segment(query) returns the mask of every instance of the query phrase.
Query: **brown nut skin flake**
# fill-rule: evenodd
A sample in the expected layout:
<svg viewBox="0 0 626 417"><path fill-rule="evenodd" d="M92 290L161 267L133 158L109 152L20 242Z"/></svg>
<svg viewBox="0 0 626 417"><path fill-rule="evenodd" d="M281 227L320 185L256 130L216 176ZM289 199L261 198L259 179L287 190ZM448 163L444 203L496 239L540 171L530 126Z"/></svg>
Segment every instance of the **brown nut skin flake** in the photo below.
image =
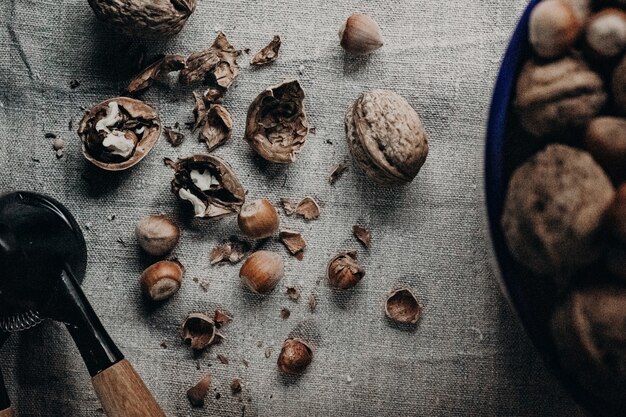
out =
<svg viewBox="0 0 626 417"><path fill-rule="evenodd" d="M191 54L187 60L186 67L182 69L179 76L181 83L186 84L201 81L209 85L228 89L233 83L239 74L240 70L237 60L241 52L232 46L224 33L219 32L214 42L211 47L203 51Z"/></svg>
<svg viewBox="0 0 626 417"><path fill-rule="evenodd" d="M185 59L183 56L175 54L176 55L167 55L154 62L133 78L127 88L127 93L136 94L150 87L157 78L164 74L180 70L185 67Z"/></svg>
<svg viewBox="0 0 626 417"><path fill-rule="evenodd" d="M192 349L197 350L203 350L215 342L217 331L216 330L214 321L208 316L202 313L190 313L182 325L181 336L183 340L191 345Z"/></svg>
<svg viewBox="0 0 626 417"><path fill-rule="evenodd" d="M411 324L416 324L420 319L423 311L417 299L411 290L407 288L402 288L393 291L388 295L385 304L385 313L388 318L398 323Z"/></svg>
<svg viewBox="0 0 626 417"><path fill-rule="evenodd" d="M97 18L119 33L132 37L147 39L161 39L173 36L179 32L195 9L196 0L88 0L89 4L93 10Z"/></svg>
<svg viewBox="0 0 626 417"><path fill-rule="evenodd" d="M365 275L365 269L356 261L357 255L355 251L351 251L349 252L343 252L338 254L329 261L327 268L327 279L331 287L339 289L348 289L357 285Z"/></svg>
<svg viewBox="0 0 626 417"><path fill-rule="evenodd" d="M176 162L166 158L164 163L175 170L175 177L171 182L171 191L181 200L187 201L194 209L195 217L208 219L221 217L238 213L245 200L245 191L229 164L223 160L213 155L196 155L186 158L180 159Z"/></svg>
<svg viewBox="0 0 626 417"><path fill-rule="evenodd" d="M606 101L607 97L602 79L580 58L565 57L556 61L546 62L531 59L523 67L517 80L516 95L514 106L524 129L533 135L539 137L568 134L577 129L585 128L588 122L600 112Z"/></svg>
<svg viewBox="0 0 626 417"><path fill-rule="evenodd" d="M256 152L263 158L271 162L286 164L293 162L305 144L309 130L309 126L304 106L304 93L298 81L292 80L270 87L257 96L250 106L248 111L245 134L245 139Z"/></svg>
<svg viewBox="0 0 626 417"><path fill-rule="evenodd" d="M418 114L405 99L393 91L385 90L371 90L360 97L348 107L345 119L346 136L351 153L358 166L374 181L383 185L396 185L409 183L414 179L423 165L428 155L428 142L425 130Z"/></svg>
<svg viewBox="0 0 626 417"><path fill-rule="evenodd" d="M624 393L626 386L626 308L626 290L613 286L574 291L555 311L552 318L552 332L559 359L570 375L577 379L582 386L614 407L619 408L622 412L608 415L622 415L626 400Z"/></svg>
<svg viewBox="0 0 626 417"><path fill-rule="evenodd" d="M305 369L309 366L313 358L313 350L305 341L297 338L290 338L285 340L277 361L278 367L281 373L288 375L297 375L303 373Z"/></svg>
<svg viewBox="0 0 626 417"><path fill-rule="evenodd" d="M161 124L157 112L145 103L139 100L126 97L116 97L102 102L92 107L85 115L79 124L78 133L82 143L82 151L85 158L94 165L104 170L111 171L119 171L127 169L139 163L155 145L159 138L161 129Z"/></svg>
<svg viewBox="0 0 626 417"><path fill-rule="evenodd" d="M266 65L275 61L278 57L279 50L281 46L281 39L279 35L275 35L270 43L254 55L251 61L251 65L261 66Z"/></svg>

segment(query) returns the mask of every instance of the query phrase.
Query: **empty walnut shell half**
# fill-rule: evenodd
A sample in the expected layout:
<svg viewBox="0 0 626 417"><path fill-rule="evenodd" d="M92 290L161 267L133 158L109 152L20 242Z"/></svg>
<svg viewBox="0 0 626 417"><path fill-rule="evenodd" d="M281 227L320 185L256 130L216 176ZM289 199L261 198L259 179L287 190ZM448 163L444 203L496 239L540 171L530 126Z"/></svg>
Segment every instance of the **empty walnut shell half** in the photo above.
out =
<svg viewBox="0 0 626 417"><path fill-rule="evenodd" d="M428 155L428 142L425 130L418 114L405 99L393 91L385 90L373 90L364 94L349 106L345 118L346 136L351 153L359 167L375 182L386 185L392 185L409 183L414 179L423 165Z"/></svg>
<svg viewBox="0 0 626 417"><path fill-rule="evenodd" d="M102 102L91 108L85 115L79 125L78 134L82 142L82 152L87 160L98 167L110 171L120 171L130 168L142 160L155 145L160 135L161 126L157 112L151 107L142 101L125 97L117 97Z"/></svg>
<svg viewBox="0 0 626 417"><path fill-rule="evenodd" d="M304 99L305 95L298 81L293 80L268 88L262 92L251 104L248 111L245 135L245 139L250 145L262 158L275 163L290 163L294 161L304 146L309 132L309 126L304 106Z"/></svg>
<svg viewBox="0 0 626 417"><path fill-rule="evenodd" d="M283 373L289 375L297 375L302 373L312 361L313 357L313 349L304 341L297 338L290 338L285 340L277 361L278 368Z"/></svg>
<svg viewBox="0 0 626 417"><path fill-rule="evenodd" d="M169 37L178 33L183 27L189 17L195 9L197 0L88 0L89 4L93 10L97 18L116 31L131 37L137 37L147 39L156 39Z"/></svg>
<svg viewBox="0 0 626 417"><path fill-rule="evenodd" d="M183 340L191 345L192 349L197 350L203 350L215 341L216 333L215 323L210 317L202 313L190 313L182 325L181 336Z"/></svg>
<svg viewBox="0 0 626 417"><path fill-rule="evenodd" d="M416 324L422 316L422 309L416 297L410 289L406 288L402 288L393 291L388 295L385 304L385 313L388 318L399 323L410 324Z"/></svg>
<svg viewBox="0 0 626 417"><path fill-rule="evenodd" d="M175 170L175 176L171 184L171 190L180 200L187 201L194 209L195 217L204 218L217 218L238 213L245 200L245 189L239 181L231 167L227 162L213 155L196 155L181 159L175 162L165 158L165 163Z"/></svg>
<svg viewBox="0 0 626 417"><path fill-rule="evenodd" d="M356 260L358 254L354 251L349 252L343 252L338 254L331 259L327 267L327 278L330 286L334 288L343 289L348 289L353 287L359 283L366 273L364 269Z"/></svg>

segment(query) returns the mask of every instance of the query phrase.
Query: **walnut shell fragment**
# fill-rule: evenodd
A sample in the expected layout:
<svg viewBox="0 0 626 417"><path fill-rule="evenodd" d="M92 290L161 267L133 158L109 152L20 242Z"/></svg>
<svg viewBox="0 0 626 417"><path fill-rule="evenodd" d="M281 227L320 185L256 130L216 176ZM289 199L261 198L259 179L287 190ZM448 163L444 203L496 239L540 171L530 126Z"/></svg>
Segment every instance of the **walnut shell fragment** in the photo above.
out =
<svg viewBox="0 0 626 417"><path fill-rule="evenodd" d="M336 165L333 168L329 177L329 184L334 185L345 172L348 168L347 164L345 162L341 162Z"/></svg>
<svg viewBox="0 0 626 417"><path fill-rule="evenodd" d="M392 291L388 296L385 303L385 313L388 318L399 323L410 324L416 324L421 317L423 310L416 297L409 288L403 288Z"/></svg>
<svg viewBox="0 0 626 417"><path fill-rule="evenodd" d="M164 126L164 132L166 140L174 147L176 147L180 146L183 142L185 138L185 135L176 128L169 128L171 127Z"/></svg>
<svg viewBox="0 0 626 417"><path fill-rule="evenodd" d="M190 403L193 407L201 407L203 406L211 384L212 378L210 373L204 376L197 384L190 388L187 392L187 396Z"/></svg>
<svg viewBox="0 0 626 417"><path fill-rule="evenodd" d="M283 374L290 375L297 375L302 373L311 364L313 357L313 351L306 341L296 338L291 338L286 340L285 340L277 361L278 368Z"/></svg>
<svg viewBox="0 0 626 417"><path fill-rule="evenodd" d="M222 242L211 250L209 257L211 265L213 265L222 262L228 262L232 264L235 264L242 260L252 248L250 243L239 239L236 237L232 237L229 239Z"/></svg>
<svg viewBox="0 0 626 417"><path fill-rule="evenodd" d="M172 55L167 55L159 59L147 67L132 79L127 88L127 92L133 94L143 91L152 85L155 80L163 74L181 70L185 67L185 58L177 54Z"/></svg>
<svg viewBox="0 0 626 417"><path fill-rule="evenodd" d="M188 202L194 208L195 217L204 218L218 218L237 213L245 201L245 190L237 178L230 165L222 159L212 155L195 155L187 158L179 159L176 163L166 157L165 163L175 170L175 176L171 184L171 190L180 200Z"/></svg>
<svg viewBox="0 0 626 417"><path fill-rule="evenodd" d="M89 4L93 10L97 18L116 31L131 37L136 37L146 39L158 39L172 36L180 32L190 15L194 12L196 5L196 0L88 0Z"/></svg>
<svg viewBox="0 0 626 417"><path fill-rule="evenodd" d="M212 318L202 313L190 313L182 325L181 336L186 343L190 343L193 350L203 350L215 342L216 332L215 324Z"/></svg>
<svg viewBox="0 0 626 417"><path fill-rule="evenodd" d="M274 62L278 57L279 50L281 46L281 39L279 35L275 35L270 43L254 55L251 61L251 65L262 66Z"/></svg>
<svg viewBox="0 0 626 417"><path fill-rule="evenodd" d="M366 92L348 107L345 118L346 135L350 151L357 164L371 179L380 184L387 185L405 184L411 182L419 172L427 157L429 148L426 132L418 114L404 98L392 91L379 89Z"/></svg>
<svg viewBox="0 0 626 417"><path fill-rule="evenodd" d="M85 115L79 125L78 134L82 143L82 151L85 158L97 167L109 171L119 171L127 169L139 163L155 145L160 135L161 126L158 114L154 109L142 101L126 97L117 97L102 102L92 107Z"/></svg>
<svg viewBox="0 0 626 417"><path fill-rule="evenodd" d="M314 220L319 218L320 214L320 209L319 205L316 200L311 197L305 197L299 202L295 208L295 214L300 216L307 220Z"/></svg>
<svg viewBox="0 0 626 417"><path fill-rule="evenodd" d="M229 113L224 106L217 104L211 106L206 115L200 135L200 140L205 142L209 152L224 144L228 140L231 138L232 129L233 125L233 121Z"/></svg>
<svg viewBox="0 0 626 417"><path fill-rule="evenodd" d="M245 139L250 145L262 158L275 163L292 163L304 147L309 130L309 126L304 106L304 99L305 95L298 81L291 80L275 86L269 87L255 98L248 110L245 134Z"/></svg>
<svg viewBox="0 0 626 417"><path fill-rule="evenodd" d="M339 289L348 289L353 287L361 281L365 274L365 270L357 261L357 254L354 250L347 252L342 252L333 257L328 263L326 276L330 286Z"/></svg>
<svg viewBox="0 0 626 417"><path fill-rule="evenodd" d="M291 230L282 230L279 234L279 238L284 245L287 249L292 255L296 255L301 252L306 248L306 242L303 237L301 233Z"/></svg>
<svg viewBox="0 0 626 417"><path fill-rule="evenodd" d="M281 198L280 200L280 204L283 208L283 210L286 216L290 216L294 214L295 213L297 204L286 198Z"/></svg>
<svg viewBox="0 0 626 417"><path fill-rule="evenodd" d="M206 116L208 111L206 102L202 94L200 94L194 91L193 93L194 103L194 107L193 111L194 121L193 123L188 124L188 126L192 132L197 130L206 120Z"/></svg>
<svg viewBox="0 0 626 417"><path fill-rule="evenodd" d="M353 230L353 234L357 240L358 240L367 248L369 248L371 243L371 231L366 228L358 225L354 225L352 229Z"/></svg>
<svg viewBox="0 0 626 417"><path fill-rule="evenodd" d="M187 60L186 67L182 69L179 76L181 83L186 84L201 81L211 86L216 86L228 89L233 83L239 74L240 70L237 60L241 52L232 46L224 33L219 32L212 46L205 50L191 54Z"/></svg>

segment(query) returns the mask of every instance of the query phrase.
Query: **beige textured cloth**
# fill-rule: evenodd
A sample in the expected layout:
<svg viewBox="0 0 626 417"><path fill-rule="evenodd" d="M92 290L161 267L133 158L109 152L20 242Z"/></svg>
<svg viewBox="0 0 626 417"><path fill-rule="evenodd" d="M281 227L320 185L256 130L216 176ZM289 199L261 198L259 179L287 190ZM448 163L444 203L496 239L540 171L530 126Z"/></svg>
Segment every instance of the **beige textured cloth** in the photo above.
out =
<svg viewBox="0 0 626 417"><path fill-rule="evenodd" d="M83 288L108 330L171 416L571 416L576 408L541 362L503 298L489 265L481 214L481 167L486 120L492 87L505 46L526 2L501 0L399 1L202 0L181 34L166 42L144 42L115 36L98 23L85 0L5 0L0 2L0 191L23 189L45 192L66 203L83 226L89 249L89 267ZM187 156L206 149L189 131L184 145L174 149L162 138L144 162L124 174L101 174L83 159L75 130L85 108L117 94L128 82L142 53L148 58L158 53L189 53L210 46L217 30L224 30L236 48L258 50L280 32L284 42L278 62L263 69L249 69L245 54L238 84L224 100L236 123L232 141L215 152L232 163L251 198L316 196L322 205L322 217L314 223L283 217L284 226L302 231L309 245L302 263L289 256L278 242L269 243L286 259L286 277L277 291L261 300L249 295L240 285L237 266L210 267L207 254L218 241L238 232L234 218L209 223L189 219L189 207L180 206L168 188L173 173L162 164L163 157ZM344 137L343 116L349 102L370 88L390 88L401 94L419 111L429 134L431 152L421 173L410 187L384 190L370 183L354 166L332 187L326 179L333 165L349 157ZM102 416L85 368L63 325L48 323L12 338L1 351L0 362L19 416ZM306 107L317 134L311 136L298 162L286 167L261 163L242 139L247 106L263 88L294 76L300 79L307 94ZM161 211L173 216L184 227L182 242L173 254L188 268L184 285L172 300L154 309L142 301L137 280L147 261L136 247L132 229L141 216ZM220 304L233 313L235 321L224 330L227 340L195 359L178 337L178 326L189 311L211 310ZM296 381L284 381L274 364L283 339L302 321L318 330L320 343L308 372ZM345 18L355 10L369 13L380 23L386 39L384 48L368 58L347 57L339 47L336 33ZM400 281L412 285L426 309L422 321L413 332L390 325L383 317L382 302L385 292ZM327 260L339 249L357 249L368 274L350 295L334 295L322 281ZM159 110L164 126L191 120L191 89L180 87L173 78L150 89L145 99ZM203 409L191 410L184 392L209 370L213 375L213 389ZM350 234L354 223L368 225L374 234L371 250L363 250ZM45 132L52 132L67 141L65 156L57 160ZM286 284L299 287L304 299L293 303L285 295ZM228 385L235 376L243 380L243 393L232 396ZM305 298L317 293L318 310L309 313ZM283 321L278 312L287 306L293 313ZM226 366L215 359L219 352L231 360ZM192 278L208 280L206 293ZM274 349L269 360L264 355L267 346ZM73 79L80 81L78 89L69 88Z"/></svg>

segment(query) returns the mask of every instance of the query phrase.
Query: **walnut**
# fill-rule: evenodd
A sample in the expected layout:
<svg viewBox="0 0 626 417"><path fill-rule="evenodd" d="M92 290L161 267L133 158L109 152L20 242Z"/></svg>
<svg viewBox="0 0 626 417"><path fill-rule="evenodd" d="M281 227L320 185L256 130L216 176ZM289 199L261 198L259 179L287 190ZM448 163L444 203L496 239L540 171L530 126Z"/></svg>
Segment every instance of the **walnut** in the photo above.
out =
<svg viewBox="0 0 626 417"><path fill-rule="evenodd" d="M423 126L418 114L405 99L396 93L388 90L373 90L364 94L348 107L345 119L346 136L350 150L358 166L375 182L386 185L402 184L411 182L417 174L424 163L428 154L428 140Z"/></svg>
<svg viewBox="0 0 626 417"><path fill-rule="evenodd" d="M193 53L187 60L186 67L181 70L179 75L180 81L184 84L189 84L194 82L201 81L213 87L219 87L227 90L233 83L240 72L240 68L237 62L237 57L242 53L232 46L224 33L219 32L212 46L203 51Z"/></svg>
<svg viewBox="0 0 626 417"><path fill-rule="evenodd" d="M181 30L185 23L196 7L196 0L88 0L97 18L118 32L128 36L149 39L165 38L177 34Z"/></svg>
<svg viewBox="0 0 626 417"><path fill-rule="evenodd" d="M516 94L514 105L522 125L526 131L538 137L543 137L549 135L570 133L575 129L585 128L590 119L597 115L605 104L607 97L602 80L598 74L591 70L582 59L571 57L567 57L551 62L541 62L531 59L523 67L517 81Z"/></svg>
<svg viewBox="0 0 626 417"><path fill-rule="evenodd" d="M159 138L161 129L159 117L155 110L142 101L125 97L118 97L101 102L90 109L85 115L79 125L78 134L82 142L82 150L85 157L88 161L102 169L110 171L118 171L128 169L142 160L153 147Z"/></svg>
<svg viewBox="0 0 626 417"><path fill-rule="evenodd" d="M269 161L277 163L289 163L295 161L296 157L302 150L309 132L309 126L304 107L304 93L298 81L292 80L268 88L256 97L249 107L246 124L245 139L260 156Z"/></svg>
<svg viewBox="0 0 626 417"><path fill-rule="evenodd" d="M606 211L611 203L615 193L613 186L603 170L588 153L561 144L553 144L524 163L512 175L506 196L502 224L509 249L517 260L539 274L565 276L594 261L600 256L605 246L602 225Z"/></svg>
<svg viewBox="0 0 626 417"><path fill-rule="evenodd" d="M552 332L560 361L570 374L576 378L582 386L604 400L613 407L623 408L626 404L624 393L626 385L626 292L623 288L611 287L602 287L583 290L573 292L565 302L556 309L552 319ZM621 415L621 412L606 415Z"/></svg>
<svg viewBox="0 0 626 417"><path fill-rule="evenodd" d="M176 162L166 158L165 163L175 170L175 176L171 184L171 190L180 200L189 202L194 209L195 217L204 218L218 218L237 213L245 201L245 190L237 178L230 165L218 157L210 155L196 155L186 158L180 159Z"/></svg>

